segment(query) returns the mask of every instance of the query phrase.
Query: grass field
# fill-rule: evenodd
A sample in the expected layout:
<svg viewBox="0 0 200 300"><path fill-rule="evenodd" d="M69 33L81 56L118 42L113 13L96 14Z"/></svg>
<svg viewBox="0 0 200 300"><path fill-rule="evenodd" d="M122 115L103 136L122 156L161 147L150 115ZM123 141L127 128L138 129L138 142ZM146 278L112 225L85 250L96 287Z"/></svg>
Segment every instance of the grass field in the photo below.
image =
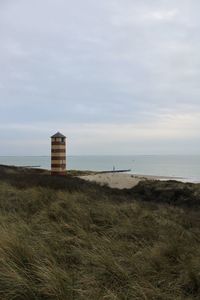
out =
<svg viewBox="0 0 200 300"><path fill-rule="evenodd" d="M64 178L52 177L44 171L37 171L1 166L0 171L0 300L40 300L44 299L69 300L73 299L98 300L126 300L130 299L143 300L183 300L200 299L200 186L175 182L142 182L132 190L117 190L87 182L69 175Z"/></svg>

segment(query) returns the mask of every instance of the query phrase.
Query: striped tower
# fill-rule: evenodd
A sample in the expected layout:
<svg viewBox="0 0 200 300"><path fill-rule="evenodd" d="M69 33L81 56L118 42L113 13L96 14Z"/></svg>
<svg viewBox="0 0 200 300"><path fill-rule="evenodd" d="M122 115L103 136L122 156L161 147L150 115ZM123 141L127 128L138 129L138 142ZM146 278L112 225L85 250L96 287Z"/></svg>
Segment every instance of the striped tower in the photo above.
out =
<svg viewBox="0 0 200 300"><path fill-rule="evenodd" d="M56 134L51 137L51 174L54 175L59 175L63 176L66 175L66 137L59 132L56 133Z"/></svg>

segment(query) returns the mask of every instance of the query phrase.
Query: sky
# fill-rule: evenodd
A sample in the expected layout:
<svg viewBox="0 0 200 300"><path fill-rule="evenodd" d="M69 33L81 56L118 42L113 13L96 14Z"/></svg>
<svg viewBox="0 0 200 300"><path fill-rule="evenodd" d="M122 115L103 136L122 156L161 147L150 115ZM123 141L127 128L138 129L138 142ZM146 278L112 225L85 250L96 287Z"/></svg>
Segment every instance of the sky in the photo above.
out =
<svg viewBox="0 0 200 300"><path fill-rule="evenodd" d="M89 0L0 0L0 155L50 155L50 136L59 130L68 137L68 155L95 155L166 154L200 154L200 20L199 16L200 0L103 0L99 1Z"/></svg>

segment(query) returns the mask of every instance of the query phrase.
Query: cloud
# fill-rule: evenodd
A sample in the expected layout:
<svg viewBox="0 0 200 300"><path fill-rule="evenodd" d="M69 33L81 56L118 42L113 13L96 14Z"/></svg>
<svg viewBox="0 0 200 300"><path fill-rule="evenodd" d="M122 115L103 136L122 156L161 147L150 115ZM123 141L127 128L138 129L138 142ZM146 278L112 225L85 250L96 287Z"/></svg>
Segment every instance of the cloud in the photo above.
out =
<svg viewBox="0 0 200 300"><path fill-rule="evenodd" d="M145 19L160 21L170 21L174 19L178 14L178 10L177 10L173 9L175 10L165 11L156 11L145 15L144 18Z"/></svg>
<svg viewBox="0 0 200 300"><path fill-rule="evenodd" d="M75 154L79 155L84 154L135 154L154 154L156 153L173 154L175 149L181 154L185 154L185 149L191 153L196 153L196 149L200 148L199 136L200 126L200 113L171 114L163 113L155 117L153 122L145 123L141 121L134 124L130 122L122 124L114 123L95 124L85 123L67 124L64 122L54 122L32 123L32 125L10 124L9 126L1 125L0 129L3 134L1 135L2 147L1 151L5 151L8 146L10 155L21 154L28 155L34 155L35 150L41 155L49 154L50 148L50 137L54 132L56 128L67 135L68 139L68 152L70 155ZM194 150L194 144L196 148Z"/></svg>
<svg viewBox="0 0 200 300"><path fill-rule="evenodd" d="M8 0L0 3L0 128L4 128L4 135L8 134L17 144L17 136L26 140L29 136L29 130L37 142L37 135L43 140L49 131L56 131L59 126L68 134L74 137L75 144L86 153L91 149L91 141L95 141L92 147L93 153L104 150L99 146L105 139L110 142L109 153L117 151L125 153L125 148L116 148L117 140L121 140L129 153L134 141L138 141L138 149L142 149L151 138L158 149L164 151L162 144L164 139L168 140L166 151L179 151L169 139L188 140L197 138L199 127L197 115L200 111L199 64L200 43L199 36L200 22L198 16L199 2L195 1L189 3L187 0L163 1L150 1L116 0L95 2L91 0L82 1L76 0L72 2L61 0L28 1L23 0L15 1ZM48 142L38 145L38 153L46 151ZM190 149L197 149L194 141ZM180 152L182 147L180 141Z"/></svg>

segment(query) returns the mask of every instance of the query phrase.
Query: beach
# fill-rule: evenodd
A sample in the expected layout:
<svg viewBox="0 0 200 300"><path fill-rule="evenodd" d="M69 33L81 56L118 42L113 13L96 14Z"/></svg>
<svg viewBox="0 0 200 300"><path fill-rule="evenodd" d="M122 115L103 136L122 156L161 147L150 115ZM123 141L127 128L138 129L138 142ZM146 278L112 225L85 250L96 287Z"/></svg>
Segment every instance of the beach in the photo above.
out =
<svg viewBox="0 0 200 300"><path fill-rule="evenodd" d="M155 155L153 156L135 155L125 156L94 156L67 156L67 171L76 170L85 171L89 170L93 172L98 173L105 171L112 171L114 165L116 170L127 169L131 169L130 174L142 176L146 178L149 174L157 178L159 176L164 176L168 178L178 180L177 178L181 178L181 181L185 182L200 183L200 155L176 156ZM43 169L51 170L51 156L17 156L13 157L7 156L0 156L0 164L4 165L21 166L39 166Z"/></svg>
<svg viewBox="0 0 200 300"><path fill-rule="evenodd" d="M144 175L133 174L123 173L114 173L110 172L112 173L101 173L88 175L78 176L81 178L85 180L95 182L100 184L101 185L106 185L112 188L125 189L129 189L135 187L140 181L149 180L179 180L179 182L182 178L175 177L171 177Z"/></svg>

